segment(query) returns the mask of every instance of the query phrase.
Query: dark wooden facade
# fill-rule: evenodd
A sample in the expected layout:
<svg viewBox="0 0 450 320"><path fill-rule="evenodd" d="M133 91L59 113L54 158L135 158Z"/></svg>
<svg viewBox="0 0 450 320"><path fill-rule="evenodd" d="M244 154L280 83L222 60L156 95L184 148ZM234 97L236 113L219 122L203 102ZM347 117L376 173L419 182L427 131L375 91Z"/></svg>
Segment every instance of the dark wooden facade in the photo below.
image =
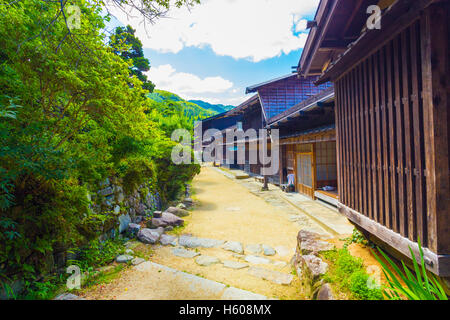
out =
<svg viewBox="0 0 450 320"><path fill-rule="evenodd" d="M365 32L337 61L333 61L319 82L332 80L335 84L338 163L339 171L338 188L340 192L339 209L352 221L404 255L409 256L409 246L418 255L418 240L425 248L425 257L428 269L441 276L450 276L450 186L449 133L450 127L449 92L449 22L449 1L419 1L398 0L383 14L382 29Z"/></svg>

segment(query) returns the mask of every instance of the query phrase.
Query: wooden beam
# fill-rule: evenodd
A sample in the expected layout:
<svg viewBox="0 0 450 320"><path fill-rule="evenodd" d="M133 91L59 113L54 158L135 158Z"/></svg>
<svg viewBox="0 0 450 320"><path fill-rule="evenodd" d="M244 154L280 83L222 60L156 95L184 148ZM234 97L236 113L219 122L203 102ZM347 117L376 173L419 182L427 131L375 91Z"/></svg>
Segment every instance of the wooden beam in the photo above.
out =
<svg viewBox="0 0 450 320"><path fill-rule="evenodd" d="M448 89L450 85L449 72L449 25L449 2L445 4L437 4L430 7L423 13L421 21L422 76L423 90L423 103L425 142L427 191L426 195L427 203L428 238L431 249L437 253L450 254L450 216L449 212L450 204L449 167L449 107L450 99Z"/></svg>
<svg viewBox="0 0 450 320"><path fill-rule="evenodd" d="M377 222L372 220L350 208L338 202L338 208L339 212L345 215L349 220L384 242L404 255L412 259L409 248L411 248L417 260L415 261L420 261L420 256L418 244L389 229ZM450 255L438 255L427 248L423 248L425 264L427 269L437 275L442 277L446 277L450 276Z"/></svg>

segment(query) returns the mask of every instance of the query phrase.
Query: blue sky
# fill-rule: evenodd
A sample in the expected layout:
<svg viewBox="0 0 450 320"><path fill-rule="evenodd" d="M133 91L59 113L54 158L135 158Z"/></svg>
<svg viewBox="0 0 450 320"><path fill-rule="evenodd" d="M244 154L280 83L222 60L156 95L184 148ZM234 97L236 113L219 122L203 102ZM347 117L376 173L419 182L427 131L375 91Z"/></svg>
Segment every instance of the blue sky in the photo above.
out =
<svg viewBox="0 0 450 320"><path fill-rule="evenodd" d="M186 99L200 99L208 102L237 105L246 99L245 87L290 73L291 67L297 65L307 36L306 20L313 19L319 0L203 0L201 4L188 11L184 8L172 10L167 17L159 20L153 25L143 27L142 20L136 15L132 18L127 18L121 11L114 14L122 24L129 24L137 30L136 34L142 41L145 55L150 61L152 68L148 73L149 79L155 83L157 88L173 92Z"/></svg>

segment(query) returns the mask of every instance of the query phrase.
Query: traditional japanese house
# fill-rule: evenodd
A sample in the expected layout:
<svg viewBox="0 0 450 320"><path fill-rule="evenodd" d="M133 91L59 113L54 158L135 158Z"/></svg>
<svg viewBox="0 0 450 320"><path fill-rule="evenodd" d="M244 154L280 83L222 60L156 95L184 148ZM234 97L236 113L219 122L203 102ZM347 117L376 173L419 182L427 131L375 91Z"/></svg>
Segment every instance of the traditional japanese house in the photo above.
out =
<svg viewBox="0 0 450 320"><path fill-rule="evenodd" d="M321 0L314 22L308 24L313 27L308 38L298 69L300 76L320 75L318 84L332 81L335 86L335 99L338 171L339 210L361 229L368 233L373 240L391 249L395 253L410 257L409 246L418 257L418 241L424 246L425 262L429 270L443 277L450 277L450 198L449 155L450 115L449 100L450 96L449 43L450 30L449 1L426 0L367 1L363 0ZM366 22L370 15L366 13L369 5L379 5L382 10L379 28L368 28Z"/></svg>
<svg viewBox="0 0 450 320"><path fill-rule="evenodd" d="M248 87L245 93L252 93L256 92L259 98L262 117L261 128L270 129L269 123L271 119L274 119L278 116L284 113L314 96L323 90L332 86L328 83L318 86L313 83L318 79L316 76L299 78L297 74L290 74L272 80ZM283 168L278 166L278 173L267 177L271 183L278 184L283 183ZM271 143L269 139L268 147L269 152L272 152ZM281 151L277 158L282 159Z"/></svg>
<svg viewBox="0 0 450 320"><path fill-rule="evenodd" d="M280 114L268 120L268 126L271 130L278 129L280 138L280 165L281 171L280 184L287 184L289 175L293 174L295 178L295 190L313 199L317 198L328 203L336 206L338 197L337 186L337 169L334 103L334 87L329 87L318 94L309 98Z"/></svg>

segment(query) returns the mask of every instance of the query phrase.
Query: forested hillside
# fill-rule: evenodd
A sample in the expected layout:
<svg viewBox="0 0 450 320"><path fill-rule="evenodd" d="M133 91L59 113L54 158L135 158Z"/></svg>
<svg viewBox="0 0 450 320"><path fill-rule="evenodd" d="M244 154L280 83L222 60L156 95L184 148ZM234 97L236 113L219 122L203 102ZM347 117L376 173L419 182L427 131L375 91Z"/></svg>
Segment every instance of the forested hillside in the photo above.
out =
<svg viewBox="0 0 450 320"><path fill-rule="evenodd" d="M234 108L235 107L231 105L215 104L211 104L207 102L200 100L189 100L189 102L194 103L203 108L204 109L212 111L218 114L226 112Z"/></svg>
<svg viewBox="0 0 450 320"><path fill-rule="evenodd" d="M173 93L161 90L155 90L147 95L152 102L152 106L160 109L163 108L168 112L171 110L176 113L181 113L192 121L207 118L214 115L218 113L212 110L208 110L203 108L196 104L185 100Z"/></svg>

